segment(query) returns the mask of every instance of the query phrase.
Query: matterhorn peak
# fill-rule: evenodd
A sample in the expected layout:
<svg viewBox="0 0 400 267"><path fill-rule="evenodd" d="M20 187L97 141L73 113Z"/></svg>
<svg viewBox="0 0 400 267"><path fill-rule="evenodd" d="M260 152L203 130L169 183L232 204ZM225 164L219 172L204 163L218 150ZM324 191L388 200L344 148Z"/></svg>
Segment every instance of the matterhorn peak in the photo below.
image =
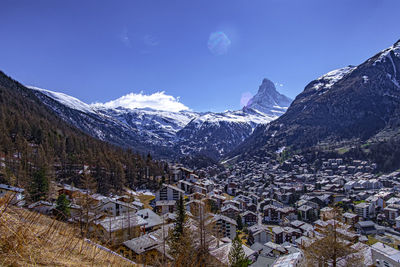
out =
<svg viewBox="0 0 400 267"><path fill-rule="evenodd" d="M259 87L257 94L249 100L245 108L250 109L256 110L269 115L277 115L279 116L283 114L289 106L292 101L293 100L281 94L276 90L275 84L271 80L264 78L261 85Z"/></svg>
<svg viewBox="0 0 400 267"><path fill-rule="evenodd" d="M273 82L270 80L266 78L264 78L261 85L259 86L258 93L256 94L271 92L276 92L276 88Z"/></svg>

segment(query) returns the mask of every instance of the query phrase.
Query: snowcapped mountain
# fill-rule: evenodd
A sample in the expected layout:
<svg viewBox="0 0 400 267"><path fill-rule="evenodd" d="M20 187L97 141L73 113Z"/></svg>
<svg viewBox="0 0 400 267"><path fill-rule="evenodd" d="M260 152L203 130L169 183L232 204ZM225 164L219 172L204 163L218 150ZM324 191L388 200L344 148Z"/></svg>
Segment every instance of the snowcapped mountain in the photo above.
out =
<svg viewBox="0 0 400 267"><path fill-rule="evenodd" d="M303 92L299 94L290 106L286 113L266 126L258 127L251 136L234 151L231 156L242 154L255 154L262 155L266 152L272 153L284 147L294 150L323 146L324 148L329 147L353 146L365 144L380 144L387 141L400 144L400 40L392 46L384 50L357 66L350 66L332 71L309 83L305 88Z"/></svg>
<svg viewBox="0 0 400 267"><path fill-rule="evenodd" d="M207 113L194 119L183 128L178 134L179 139L177 143L177 148L179 148L182 154L194 154L198 153L205 154L215 159L219 158L231 151L252 134L255 128L259 125L267 124L276 119L285 112L292 100L289 98L277 92L273 83L267 79L264 79L257 93L242 110L234 111L228 111L221 113Z"/></svg>
<svg viewBox="0 0 400 267"><path fill-rule="evenodd" d="M163 145L172 145L175 141L177 132L184 128L190 121L200 116L198 113L189 111L171 112L172 111L155 110L150 108L134 109L129 109L121 107L113 108L105 108L97 106L94 110L105 116L109 116L130 127L136 129L141 132L146 132L153 137L150 142ZM151 140L146 140L147 142Z"/></svg>
<svg viewBox="0 0 400 267"><path fill-rule="evenodd" d="M177 111L157 110L150 108L132 108L127 103L127 99L136 96L131 95L106 103L87 104L72 96L35 87L30 87L39 99L63 119L74 126L100 139L117 145L131 147L140 151L152 151L156 156L173 158L185 155L202 154L214 159L218 159L233 149L250 135L259 124L266 124L282 115L289 105L291 100L277 92L273 83L265 79L260 87L258 92L243 110L218 113L209 112L201 113L185 110Z"/></svg>
<svg viewBox="0 0 400 267"><path fill-rule="evenodd" d="M277 91L273 82L265 78L259 88L258 93L254 97L250 99L246 107L263 113L268 115L275 116L279 116L285 113L287 109L293 100L281 94Z"/></svg>

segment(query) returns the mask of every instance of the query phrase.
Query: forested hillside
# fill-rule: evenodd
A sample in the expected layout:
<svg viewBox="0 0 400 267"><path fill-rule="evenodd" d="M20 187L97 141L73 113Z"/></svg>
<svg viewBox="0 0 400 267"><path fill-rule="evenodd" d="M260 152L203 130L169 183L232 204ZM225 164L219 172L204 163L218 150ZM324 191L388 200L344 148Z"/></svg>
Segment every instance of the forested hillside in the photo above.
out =
<svg viewBox="0 0 400 267"><path fill-rule="evenodd" d="M32 177L38 177L37 173L43 174L45 184L49 184L50 180L54 180L78 184L83 173L88 174L96 179L98 192L106 193L120 190L126 185L131 187L140 185L151 186L156 186L156 183L149 180L149 176L163 175L167 168L165 163L153 161L150 155L139 155L130 150L125 150L98 140L65 123L43 105L29 89L0 72L0 132L1 174L0 181L30 189L32 185Z"/></svg>

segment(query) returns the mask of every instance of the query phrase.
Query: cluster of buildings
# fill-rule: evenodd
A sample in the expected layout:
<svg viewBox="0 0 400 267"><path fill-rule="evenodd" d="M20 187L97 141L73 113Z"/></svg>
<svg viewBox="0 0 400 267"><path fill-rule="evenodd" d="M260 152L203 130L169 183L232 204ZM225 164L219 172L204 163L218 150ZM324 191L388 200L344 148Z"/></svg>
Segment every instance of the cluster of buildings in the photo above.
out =
<svg viewBox="0 0 400 267"><path fill-rule="evenodd" d="M258 254L260 263L255 262L253 266L263 266L268 261L270 265L275 259L265 259L277 255L277 250L281 252L280 257L290 254L290 247L301 248L317 237L322 228L327 227L335 220L344 226L341 232L344 239L361 247L365 254L367 260L365 265L390 266L400 266L400 261L391 258L388 253L370 253L382 244L398 252L397 247L400 242L400 187L400 172L395 172L383 175L378 173L376 164L361 160L327 159L319 159L312 161L300 155L296 155L283 162L255 159L233 163L225 162L228 168L208 179L215 183L214 192L222 192L232 197L232 200L223 202L221 213L227 210L235 216L240 215L255 243L249 247L262 252ZM215 173L215 167L208 167L200 171L204 173ZM377 238L380 242L375 246L369 246L371 238ZM334 207L338 207L342 212L334 218ZM231 202L237 202L236 208L232 207ZM394 260L396 264L385 264Z"/></svg>
<svg viewBox="0 0 400 267"><path fill-rule="evenodd" d="M396 247L400 242L400 171L380 176L376 172L376 164L358 160L328 159L318 160L310 163L305 157L296 155L283 162L271 160L267 162L255 159L235 163L220 171L213 166L195 171L179 166L172 167L172 176L159 190L152 192L154 199L150 202L151 208L145 208L133 190L122 196L102 196L68 185L58 185L58 195L65 194L71 202L69 222L86 225L89 237L98 239L118 253L139 263L148 263L157 259L173 261L173 257L168 254L168 245L166 240L176 217L177 200L183 199L190 227L195 234L199 229L199 220L204 219L203 227L207 228L210 254L221 266L229 265L228 257L232 242L238 233L239 227L247 235L242 249L252 262L252 266L298 266L304 259L303 250L335 225L340 237L363 254L366 266L400 266L400 252ZM27 205L29 209L49 215L53 214L55 207L54 201L41 201ZM19 204L23 198L23 189L0 184L0 197L7 192L15 192ZM378 241L371 245L371 237ZM335 207L339 207L342 212L338 213Z"/></svg>

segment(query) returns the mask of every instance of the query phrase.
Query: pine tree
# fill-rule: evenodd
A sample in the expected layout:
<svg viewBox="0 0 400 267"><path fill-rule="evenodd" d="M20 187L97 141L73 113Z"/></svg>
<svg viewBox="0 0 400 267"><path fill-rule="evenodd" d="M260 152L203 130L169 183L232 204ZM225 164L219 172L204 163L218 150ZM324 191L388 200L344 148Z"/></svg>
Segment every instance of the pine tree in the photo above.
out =
<svg viewBox="0 0 400 267"><path fill-rule="evenodd" d="M239 214L236 219L237 225L238 230L242 230L243 229L243 225L241 216Z"/></svg>
<svg viewBox="0 0 400 267"><path fill-rule="evenodd" d="M230 266L233 267L246 267L249 265L249 261L245 254L244 249L243 251L242 243L237 235L233 241L232 244L228 257Z"/></svg>
<svg viewBox="0 0 400 267"><path fill-rule="evenodd" d="M46 198L49 191L49 182L47 177L46 176L46 172L44 168L43 168L33 174L33 178L31 188L31 197L33 201L37 201L41 199L45 199Z"/></svg>
<svg viewBox="0 0 400 267"><path fill-rule="evenodd" d="M59 195L56 202L56 206L55 210L57 218L61 219L62 220L66 220L70 215L70 202L67 198L65 194L60 194L62 195Z"/></svg>
<svg viewBox="0 0 400 267"><path fill-rule="evenodd" d="M183 197L180 197L177 204L177 218L175 222L174 233L175 238L179 238L183 233L185 224L186 216L186 214L184 204Z"/></svg>

